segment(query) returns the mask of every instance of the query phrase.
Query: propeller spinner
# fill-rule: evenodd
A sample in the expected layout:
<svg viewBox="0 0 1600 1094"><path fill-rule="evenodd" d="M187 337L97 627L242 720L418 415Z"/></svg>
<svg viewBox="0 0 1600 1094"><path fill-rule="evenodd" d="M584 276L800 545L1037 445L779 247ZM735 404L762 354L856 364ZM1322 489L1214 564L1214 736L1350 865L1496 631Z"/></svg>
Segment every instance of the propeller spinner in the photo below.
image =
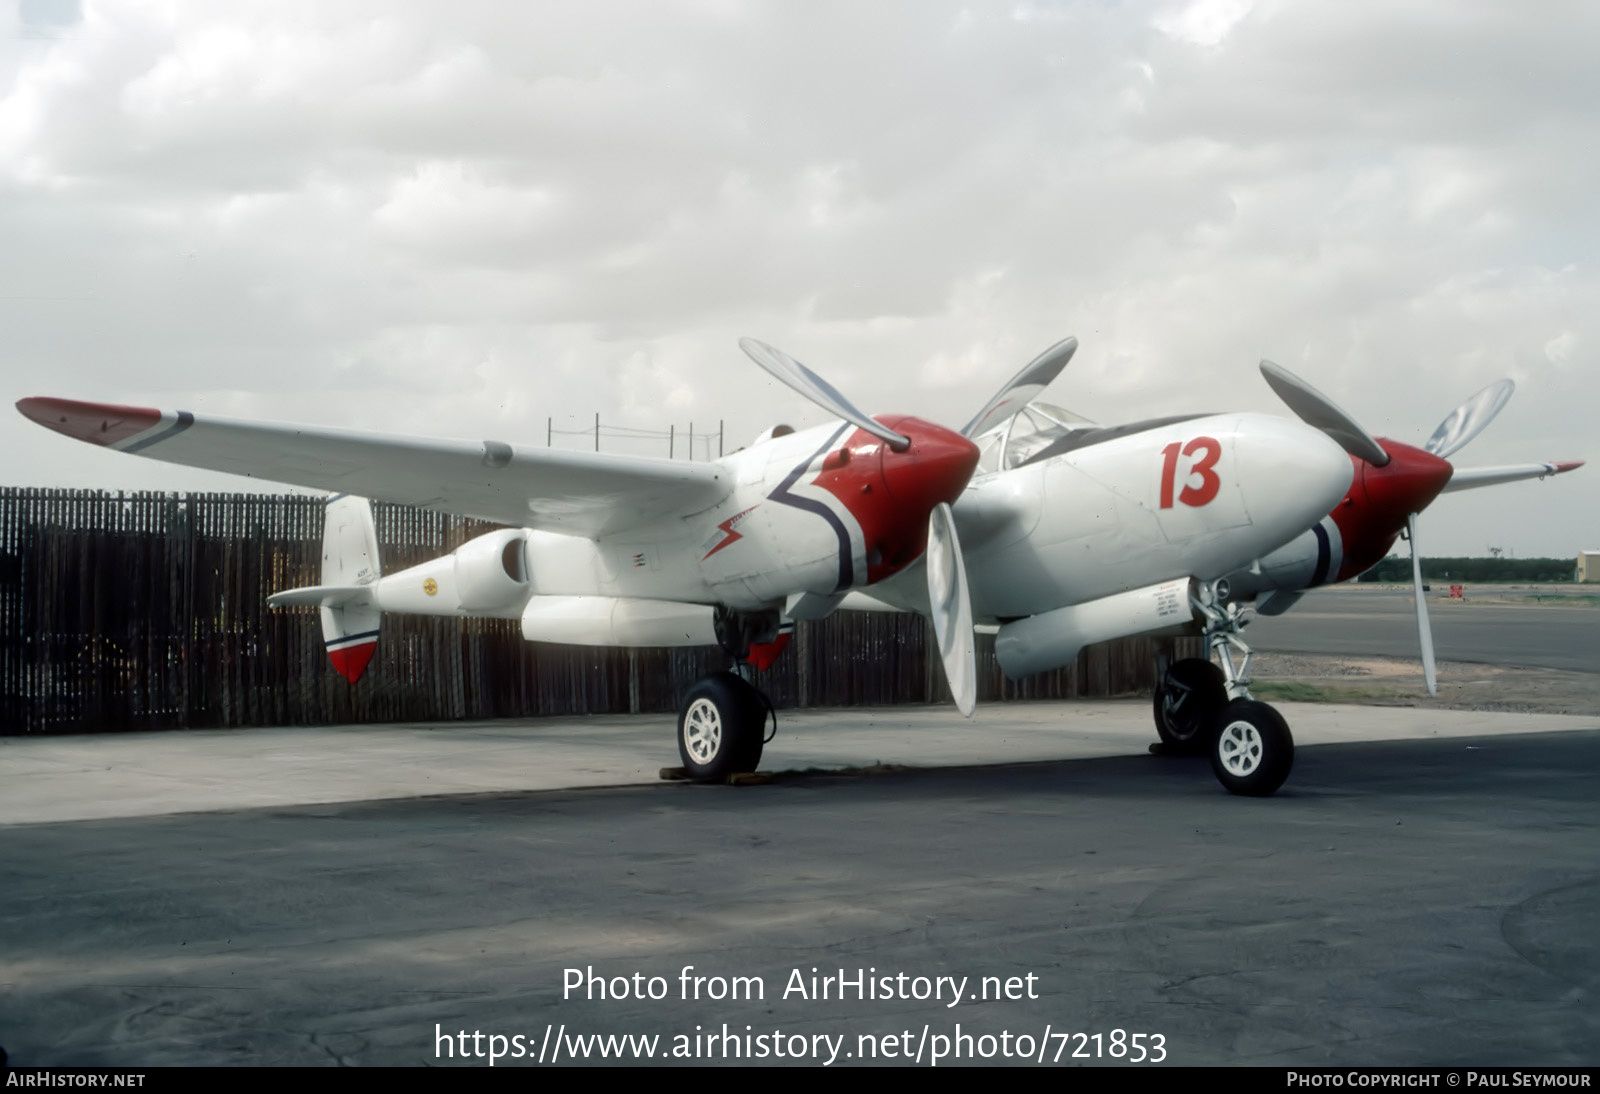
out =
<svg viewBox="0 0 1600 1094"><path fill-rule="evenodd" d="M930 609L947 679L958 709L970 718L975 710L977 687L976 656L969 586L951 505L960 495L977 466L978 450L971 438L1015 413L1056 378L1079 346L1075 337L1056 343L1011 378L960 433L911 417L869 418L827 381L783 351L752 338L742 338L739 345L761 368L817 405L886 443L887 451L879 449L880 467L888 504L873 514L875 541L889 545L897 560L925 551ZM868 580L877 580L893 570L875 569L869 559Z"/></svg>

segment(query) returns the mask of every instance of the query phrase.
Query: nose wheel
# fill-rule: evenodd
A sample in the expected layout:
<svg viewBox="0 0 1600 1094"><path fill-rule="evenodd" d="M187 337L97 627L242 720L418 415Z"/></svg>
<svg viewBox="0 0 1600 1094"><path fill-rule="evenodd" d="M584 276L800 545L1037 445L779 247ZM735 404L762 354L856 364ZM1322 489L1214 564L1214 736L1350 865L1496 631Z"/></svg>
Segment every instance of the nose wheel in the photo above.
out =
<svg viewBox="0 0 1600 1094"><path fill-rule="evenodd" d="M1216 719L1215 732L1209 752L1212 769L1217 778L1230 793L1246 796L1269 796L1281 786L1293 765L1294 747L1291 734L1283 717L1270 705L1250 699L1237 699L1226 705Z"/></svg>

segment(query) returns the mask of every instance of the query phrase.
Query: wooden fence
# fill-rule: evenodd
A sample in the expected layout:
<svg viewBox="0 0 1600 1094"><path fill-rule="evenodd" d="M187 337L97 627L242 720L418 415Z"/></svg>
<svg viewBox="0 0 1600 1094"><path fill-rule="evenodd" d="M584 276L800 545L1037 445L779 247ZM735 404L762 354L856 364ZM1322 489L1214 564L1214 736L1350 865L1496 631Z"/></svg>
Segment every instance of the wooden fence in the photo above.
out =
<svg viewBox="0 0 1600 1094"><path fill-rule="evenodd" d="M436 720L673 710L684 687L728 662L717 649L607 649L526 643L517 622L385 615L376 657L359 683L350 686L326 661L315 609L269 610L264 601L270 592L319 582L323 499L303 496L134 493L0 488L0 733L25 733ZM799 625L792 648L757 681L779 708L947 701L948 695L930 630L919 616L841 612L822 622ZM1150 640L1132 639L1090 648L1070 667L1017 682L1005 680L994 662L991 639L979 636L980 701L1112 695L1150 688L1154 648ZM447 552L490 526L400 505L374 505L383 570L390 572Z"/></svg>

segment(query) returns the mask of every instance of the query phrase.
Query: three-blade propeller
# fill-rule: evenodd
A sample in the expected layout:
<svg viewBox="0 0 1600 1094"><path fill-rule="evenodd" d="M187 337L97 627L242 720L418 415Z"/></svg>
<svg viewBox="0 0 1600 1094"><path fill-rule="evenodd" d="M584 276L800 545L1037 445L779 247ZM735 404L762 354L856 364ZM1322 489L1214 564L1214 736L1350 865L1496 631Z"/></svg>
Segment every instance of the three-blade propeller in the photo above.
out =
<svg viewBox="0 0 1600 1094"><path fill-rule="evenodd" d="M928 511L925 565L930 609L944 669L956 706L964 716L972 717L977 699L976 643L967 575L951 504L940 501ZM907 452L914 440L865 415L831 384L783 351L755 339L743 338L738 345L763 369L823 409L884 440L895 452ZM1050 347L1012 377L960 432L968 441L1017 413L1060 374L1078 347L1076 338L1068 338ZM906 514L906 519L923 519L919 512Z"/></svg>
<svg viewBox="0 0 1600 1094"><path fill-rule="evenodd" d="M1436 495L1453 469L1426 458L1444 461L1478 435L1501 410L1514 392L1514 382L1505 378L1475 393L1442 421L1421 451L1396 444L1408 464L1432 463L1439 473L1432 477L1424 467L1416 477L1417 489L1423 491L1407 509L1404 532L1411 551L1419 646L1429 696L1437 696L1437 669L1416 537L1418 512ZM1300 378L1265 359L1260 366L1266 381L1297 416L1322 430L1351 454L1379 469L1389 466L1395 457L1340 406Z"/></svg>

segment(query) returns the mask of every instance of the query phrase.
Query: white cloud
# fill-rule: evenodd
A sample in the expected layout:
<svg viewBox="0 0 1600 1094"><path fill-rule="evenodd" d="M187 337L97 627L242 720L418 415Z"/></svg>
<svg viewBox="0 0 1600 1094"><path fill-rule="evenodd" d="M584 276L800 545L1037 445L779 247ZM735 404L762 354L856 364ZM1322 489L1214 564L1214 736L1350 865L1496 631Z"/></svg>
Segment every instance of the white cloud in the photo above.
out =
<svg viewBox="0 0 1600 1094"><path fill-rule="evenodd" d="M1191 0L1178 8L1158 15L1155 20L1156 27L1174 38L1203 47L1215 47L1221 44L1237 23L1248 15L1254 6L1254 0Z"/></svg>
<svg viewBox="0 0 1600 1094"><path fill-rule="evenodd" d="M1066 2L999 9L925 2L824 6L351 3L263 0L225 6L175 0L162 6L86 5L80 24L0 41L0 307L12 397L46 392L409 431L542 440L546 420L686 428L726 418L739 443L778 418L803 425L819 414L745 363L734 342L747 333L785 347L865 405L962 423L999 382L1060 336L1077 333L1084 347L1048 397L1103 421L1224 405L1278 410L1253 366L1264 355L1302 372L1378 431L1418 440L1459 400L1501 374L1519 379L1517 399L1462 457L1480 463L1591 456L1600 237L1600 74L1590 55L1600 13L1577 1L1528 13L1490 2L1308 5L1202 0L1163 11ZM175 486L185 473L70 446L14 417L0 424L0 448L15 482ZM1497 538L1526 556L1595 540L1600 478L1586 473L1521 489L1528 515ZM1430 519L1430 550L1475 550L1505 504L1480 493Z"/></svg>

